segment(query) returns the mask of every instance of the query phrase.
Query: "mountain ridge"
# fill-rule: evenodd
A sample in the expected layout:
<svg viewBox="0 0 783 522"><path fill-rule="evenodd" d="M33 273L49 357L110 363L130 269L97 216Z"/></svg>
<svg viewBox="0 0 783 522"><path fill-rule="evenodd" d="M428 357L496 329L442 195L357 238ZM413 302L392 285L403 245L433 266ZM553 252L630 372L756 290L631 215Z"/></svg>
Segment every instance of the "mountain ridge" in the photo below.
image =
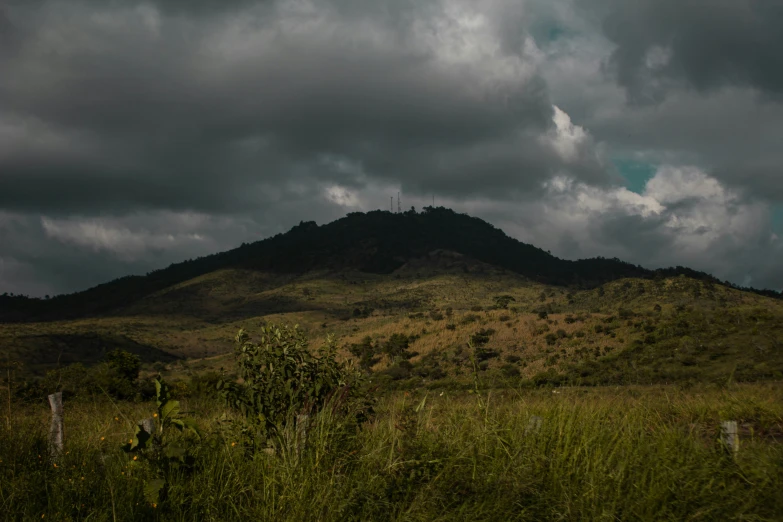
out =
<svg viewBox="0 0 783 522"><path fill-rule="evenodd" d="M104 315L166 288L220 269L234 268L294 274L315 270L355 269L367 273L390 274L412 260L435 250L451 251L523 276L540 283L579 288L593 288L607 282L629 277L649 279L681 275L779 299L781 292L740 287L706 273L680 266L660 269L648 269L619 260L600 257L572 261L558 258L542 249L511 238L498 228L480 219L442 207L425 207L421 213L414 210L398 213L386 211L355 212L321 226L312 221L304 221L285 232L229 250L173 264L142 276L125 276L82 291L59 295L47 300L22 296L0 295L0 322L14 322L71 319Z"/></svg>

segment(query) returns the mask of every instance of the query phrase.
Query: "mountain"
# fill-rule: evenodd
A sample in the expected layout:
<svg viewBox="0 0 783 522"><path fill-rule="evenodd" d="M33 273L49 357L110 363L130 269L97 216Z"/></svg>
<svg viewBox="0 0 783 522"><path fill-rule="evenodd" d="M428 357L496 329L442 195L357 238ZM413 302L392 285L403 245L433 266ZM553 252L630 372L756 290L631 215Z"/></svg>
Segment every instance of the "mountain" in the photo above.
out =
<svg viewBox="0 0 783 522"><path fill-rule="evenodd" d="M129 276L80 292L47 300L10 296L1 298L0 361L19 361L29 375L43 375L49 370L70 363L95 364L116 348L136 353L147 363L147 371L162 371L173 378L232 366L233 338L240 327L253 334L261 324L297 324L315 345L328 333L336 335L342 357L354 357L379 380L394 386L468 384L477 367L489 382L500 383L507 379L536 384L642 384L699 381L717 382L783 379L783 302L777 292L744 291L704 273L680 267L653 271L614 259L563 260L514 239L484 221L441 208L426 208L422 213L358 212L328 224L302 223L287 232L222 253L176 264L143 276Z"/></svg>
<svg viewBox="0 0 783 522"><path fill-rule="evenodd" d="M389 274L416 258L437 250L454 252L543 284L576 288L594 288L607 282L629 277L649 279L685 275L692 278L733 287L728 281L722 283L711 275L682 267L651 270L615 259L596 258L573 261L560 259L539 248L517 241L483 220L443 208L426 207L422 212L409 211L401 213L382 211L355 213L320 227L314 222L302 222L287 232L224 252L174 264L143 276L128 276L79 292L59 296L46 300L21 296L0 295L0 322L48 321L112 315L145 297L172 286L218 270L241 269L282 274L301 274L316 270L342 270L351 269L370 274ZM780 298L782 294L772 291L747 289L766 296Z"/></svg>

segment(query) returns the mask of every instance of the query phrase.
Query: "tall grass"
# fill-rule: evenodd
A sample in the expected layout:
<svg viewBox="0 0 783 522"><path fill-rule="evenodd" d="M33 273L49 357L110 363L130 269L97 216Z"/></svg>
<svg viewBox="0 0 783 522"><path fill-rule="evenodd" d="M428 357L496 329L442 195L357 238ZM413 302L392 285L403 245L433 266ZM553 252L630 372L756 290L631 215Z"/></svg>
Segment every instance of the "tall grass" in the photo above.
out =
<svg viewBox="0 0 783 522"><path fill-rule="evenodd" d="M143 499L143 471L134 467L118 447L130 434L133 421L149 415L151 405L96 403L66 404L66 452L53 461L46 449L47 412L42 406L15 411L14 429L0 432L0 518L13 520L347 520L783 520L783 395L779 386L759 385L722 390L681 390L665 387L604 390L516 391L488 392L478 400L475 395L401 394L382 399L376 418L357 432L347 420L331 416L328 409L313 418L301 453L291 446L274 454L250 454L243 447L239 429L217 419L225 413L217 403L193 401L182 408L195 411L205 433L194 470L173 475L167 501L154 508ZM719 444L719 422L729 418L743 425L741 451L734 457ZM542 419L540 426L530 420L534 415Z"/></svg>

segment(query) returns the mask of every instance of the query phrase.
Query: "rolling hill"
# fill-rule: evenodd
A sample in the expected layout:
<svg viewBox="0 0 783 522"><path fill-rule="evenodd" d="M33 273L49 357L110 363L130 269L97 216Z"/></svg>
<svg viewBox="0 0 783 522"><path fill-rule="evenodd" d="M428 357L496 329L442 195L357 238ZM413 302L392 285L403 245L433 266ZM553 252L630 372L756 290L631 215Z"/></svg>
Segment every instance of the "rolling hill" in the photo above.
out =
<svg viewBox="0 0 783 522"><path fill-rule="evenodd" d="M82 292L41 300L14 296L0 299L0 346L6 357L23 361L31 374L71 361L98 361L107 350L117 347L140 354L149 363L177 365L171 361L191 359L189 367L204 370L227 365L235 331L268 322L298 323L316 343L329 331L337 334L344 355L362 359L382 379L399 383L435 384L466 378L476 368L497 380L520 379L540 384L595 384L779 379L783 378L783 303L776 292L744 291L684 267L652 271L614 259L561 260L540 249L515 240L481 220L442 209L427 208L424 212L351 214L325 226L305 222L285 233L223 253L177 264L147 275L125 277ZM389 347L394 335L405 337L408 346L402 354L390 355Z"/></svg>

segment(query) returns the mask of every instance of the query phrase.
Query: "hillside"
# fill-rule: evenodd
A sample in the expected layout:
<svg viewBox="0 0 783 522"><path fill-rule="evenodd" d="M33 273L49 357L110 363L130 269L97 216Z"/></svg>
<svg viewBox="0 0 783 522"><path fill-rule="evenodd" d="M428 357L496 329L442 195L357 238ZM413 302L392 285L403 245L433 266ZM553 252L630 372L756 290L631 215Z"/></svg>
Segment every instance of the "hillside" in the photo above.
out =
<svg viewBox="0 0 783 522"><path fill-rule="evenodd" d="M0 358L22 361L27 373L40 374L55 366L80 361L88 364L100 360L109 349L120 348L139 354L153 368L180 374L184 365L197 372L231 366L232 339L240 326L250 331L266 322L298 323L316 344L329 332L337 334L342 356L354 358L383 380L401 385L435 385L466 380L476 366L493 383L520 379L539 384L596 384L783 379L783 301L724 285L709 276L682 268L651 271L615 260L564 261L508 237L480 220L437 208L420 214L356 213L328 225L302 224L289 232L232 251L176 265L144 277L126 278L80 293L44 301L20 299L31 307L6 310L6 323L0 323ZM393 348L404 336L406 348Z"/></svg>
<svg viewBox="0 0 783 522"><path fill-rule="evenodd" d="M480 368L492 382L515 377L543 383L579 382L587 384L674 382L689 380L762 380L783 378L783 302L721 286L682 277L655 280L623 279L588 290L572 290L530 281L516 274L452 255L413 260L391 274L377 275L350 270L313 272L301 275L268 274L246 269L220 270L165 289L120 310L116 316L68 321L0 325L0 345L33 374L72 361L96 362L110 348L118 347L140 354L148 363L163 362L176 375L186 367L195 371L231 367L232 338L240 327L251 332L265 322L298 323L314 343L320 343L328 332L338 335L342 357L360 358L355 351L370 337L372 371L397 384L432 385L468 378L473 368L467 339L486 343L476 351ZM384 347L395 334L405 336L410 343L403 357L384 354ZM450 257L469 269L443 267ZM505 308L498 308L497 296L510 296Z"/></svg>
<svg viewBox="0 0 783 522"><path fill-rule="evenodd" d="M115 315L119 309L155 293L184 282L219 270L244 269L275 274L301 274L321 270L355 270L371 274L390 274L411 260L437 250L453 251L490 265L507 270L542 284L590 288L606 282L628 277L649 278L683 275L707 281L720 282L710 275L681 267L650 270L614 259L598 258L574 261L562 260L536 247L517 241L484 221L443 208L426 207L420 214L414 211L399 213L380 211L352 214L323 226L310 222L304 222L285 233L220 253L171 265L143 276L127 276L78 293L56 296L50 300L33 299L22 296L0 296L0 322L56 320ZM780 297L780 293L756 291L772 297Z"/></svg>

